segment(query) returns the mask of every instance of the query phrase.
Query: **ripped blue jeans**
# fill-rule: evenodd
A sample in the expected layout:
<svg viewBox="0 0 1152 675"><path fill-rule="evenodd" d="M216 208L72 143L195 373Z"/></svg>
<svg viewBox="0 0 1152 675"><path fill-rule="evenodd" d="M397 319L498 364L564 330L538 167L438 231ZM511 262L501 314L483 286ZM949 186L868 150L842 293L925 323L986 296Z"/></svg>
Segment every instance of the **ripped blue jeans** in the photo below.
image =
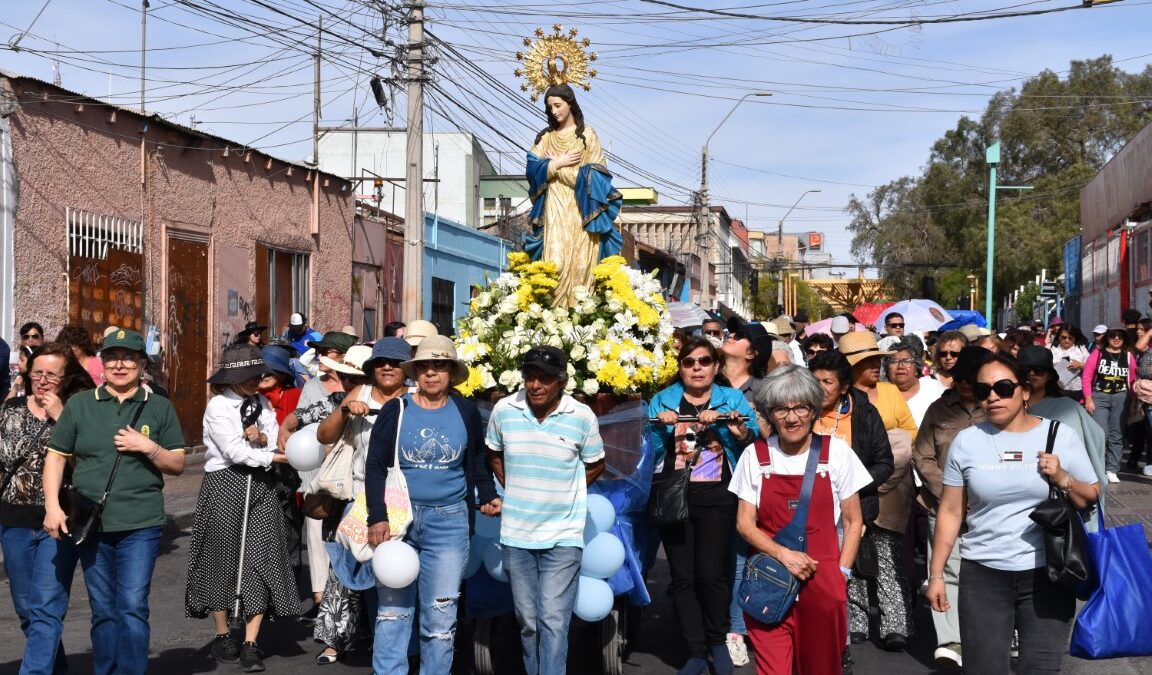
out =
<svg viewBox="0 0 1152 675"><path fill-rule="evenodd" d="M376 587L379 603L374 631L373 670L376 675L405 675L409 672L408 649L415 616L419 618L420 675L444 675L451 672L461 580L469 552L467 505L461 503L439 507L413 504L413 522L404 540L419 553L420 567L419 576L414 583L403 589L391 589L380 585Z"/></svg>

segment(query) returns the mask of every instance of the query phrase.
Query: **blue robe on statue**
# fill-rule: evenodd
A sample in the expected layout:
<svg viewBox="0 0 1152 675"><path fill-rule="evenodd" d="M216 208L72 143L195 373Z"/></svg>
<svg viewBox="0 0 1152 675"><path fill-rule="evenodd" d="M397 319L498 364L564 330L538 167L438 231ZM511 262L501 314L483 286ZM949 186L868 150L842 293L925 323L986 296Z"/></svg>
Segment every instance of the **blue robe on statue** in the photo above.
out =
<svg viewBox="0 0 1152 675"><path fill-rule="evenodd" d="M586 164L579 167L575 188L576 199L586 233L600 235L600 259L621 254L624 239L614 223L623 202L622 195L612 187L612 177L605 166L598 164ZM525 236L524 249L534 261L539 260L543 252L544 233L541 219L546 201L548 184L548 160L529 152L527 156L526 172L532 206L529 219L533 226L532 234Z"/></svg>

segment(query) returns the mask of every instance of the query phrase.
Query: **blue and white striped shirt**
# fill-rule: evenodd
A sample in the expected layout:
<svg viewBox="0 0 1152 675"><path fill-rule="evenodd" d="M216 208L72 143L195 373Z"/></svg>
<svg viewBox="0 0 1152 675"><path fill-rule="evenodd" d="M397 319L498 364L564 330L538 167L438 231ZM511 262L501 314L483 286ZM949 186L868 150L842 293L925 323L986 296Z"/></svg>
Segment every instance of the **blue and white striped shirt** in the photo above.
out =
<svg viewBox="0 0 1152 675"><path fill-rule="evenodd" d="M599 432L598 422L591 408L564 394L557 407L543 422L539 422L527 403L525 393L521 391L499 401L493 408L487 430L486 441L488 448L503 455L505 478L500 541L502 545L528 549L544 549L560 546L583 547L583 534L586 515L586 466L604 458L604 444Z"/></svg>

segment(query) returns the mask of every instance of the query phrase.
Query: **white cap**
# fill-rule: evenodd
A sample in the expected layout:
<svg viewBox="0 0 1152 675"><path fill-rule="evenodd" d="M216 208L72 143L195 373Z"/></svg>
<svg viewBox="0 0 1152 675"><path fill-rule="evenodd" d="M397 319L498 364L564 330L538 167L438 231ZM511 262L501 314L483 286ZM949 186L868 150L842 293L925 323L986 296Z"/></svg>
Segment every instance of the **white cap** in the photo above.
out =
<svg viewBox="0 0 1152 675"><path fill-rule="evenodd" d="M1103 324L1099 324L1094 327L1092 332L1095 334L1099 334L1101 335L1107 333L1108 329L1107 325Z"/></svg>
<svg viewBox="0 0 1152 675"><path fill-rule="evenodd" d="M851 332L852 329L848 320L847 317L841 316L835 316L830 325L830 331L833 333L846 333Z"/></svg>
<svg viewBox="0 0 1152 675"><path fill-rule="evenodd" d="M289 324L291 326L303 326L305 322L303 315L299 313L294 313L290 315Z"/></svg>

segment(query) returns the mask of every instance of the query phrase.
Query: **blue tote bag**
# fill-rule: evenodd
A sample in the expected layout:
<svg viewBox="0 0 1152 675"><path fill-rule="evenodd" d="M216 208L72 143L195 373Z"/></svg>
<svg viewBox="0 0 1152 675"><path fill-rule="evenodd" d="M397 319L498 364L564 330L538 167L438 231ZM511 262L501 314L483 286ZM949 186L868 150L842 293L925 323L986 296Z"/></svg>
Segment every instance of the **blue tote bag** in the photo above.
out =
<svg viewBox="0 0 1152 675"><path fill-rule="evenodd" d="M1152 609L1152 557L1143 527L1137 524L1107 529L1102 511L1099 531L1087 535L1088 550L1099 582L1076 619L1068 653L1079 658L1092 659L1152 655L1152 631L1148 630Z"/></svg>

